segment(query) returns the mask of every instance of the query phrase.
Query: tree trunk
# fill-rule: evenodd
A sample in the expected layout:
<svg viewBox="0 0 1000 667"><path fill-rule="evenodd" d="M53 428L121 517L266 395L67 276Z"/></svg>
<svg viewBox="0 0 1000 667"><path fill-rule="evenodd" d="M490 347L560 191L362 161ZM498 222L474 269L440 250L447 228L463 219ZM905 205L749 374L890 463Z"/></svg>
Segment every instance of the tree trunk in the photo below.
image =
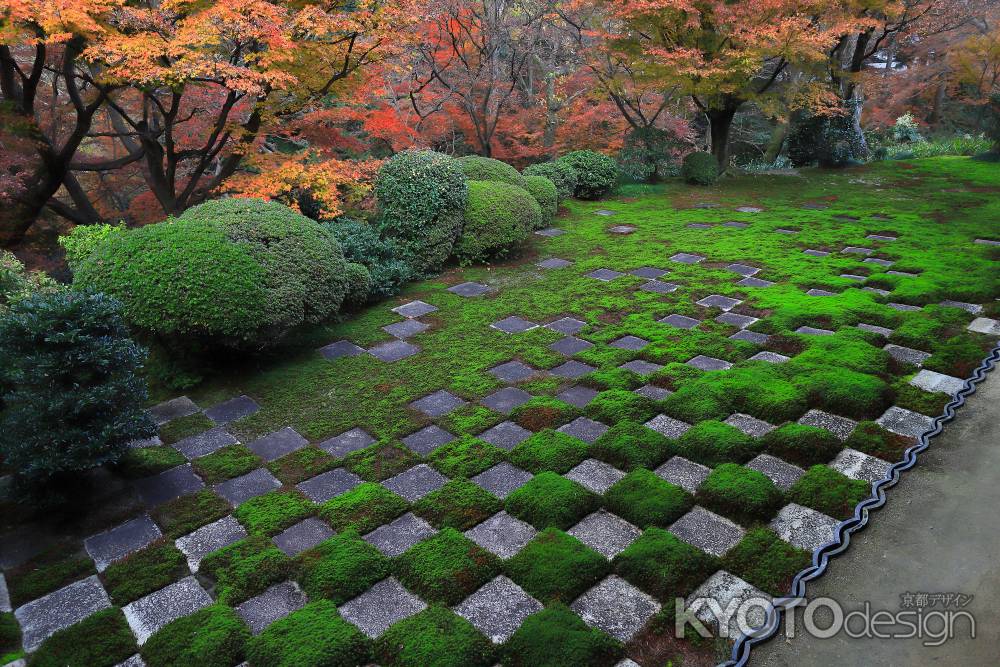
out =
<svg viewBox="0 0 1000 667"><path fill-rule="evenodd" d="M728 167L729 151L729 138L732 125L737 109L732 107L720 109L710 109L705 112L708 119L711 142L711 151L718 161L720 172L725 171Z"/></svg>
<svg viewBox="0 0 1000 667"><path fill-rule="evenodd" d="M772 133L764 154L763 160L765 164L773 164L777 159L780 154L785 142L787 136L789 125L787 121L783 120L779 120Z"/></svg>

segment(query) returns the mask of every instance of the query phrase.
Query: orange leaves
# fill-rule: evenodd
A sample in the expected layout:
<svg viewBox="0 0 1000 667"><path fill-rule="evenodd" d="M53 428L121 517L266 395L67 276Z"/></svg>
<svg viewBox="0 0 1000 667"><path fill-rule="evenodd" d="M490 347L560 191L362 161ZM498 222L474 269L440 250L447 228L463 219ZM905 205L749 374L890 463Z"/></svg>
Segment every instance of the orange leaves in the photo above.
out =
<svg viewBox="0 0 1000 667"><path fill-rule="evenodd" d="M15 44L23 41L53 43L64 42L75 36L94 37L105 33L104 21L111 11L123 5L125 0L5 0L0 6L0 44Z"/></svg>

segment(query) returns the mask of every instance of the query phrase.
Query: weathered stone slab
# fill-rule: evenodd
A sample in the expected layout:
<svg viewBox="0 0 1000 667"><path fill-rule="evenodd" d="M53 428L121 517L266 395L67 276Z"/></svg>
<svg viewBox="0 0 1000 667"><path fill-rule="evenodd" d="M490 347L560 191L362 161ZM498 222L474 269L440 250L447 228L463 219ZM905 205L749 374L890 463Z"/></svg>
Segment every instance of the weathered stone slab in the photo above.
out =
<svg viewBox="0 0 1000 667"><path fill-rule="evenodd" d="M870 234L865 237L872 240L888 242L896 241L898 237L878 234Z"/></svg>
<svg viewBox="0 0 1000 667"><path fill-rule="evenodd" d="M722 224L722 227L740 229L744 229L750 226L748 223L733 221L729 221Z"/></svg>
<svg viewBox="0 0 1000 667"><path fill-rule="evenodd" d="M23 648L28 652L33 652L49 637L56 632L79 622L99 611L110 608L112 604L97 576L93 575L62 588L21 606L14 611L15 617L21 628Z"/></svg>
<svg viewBox="0 0 1000 667"><path fill-rule="evenodd" d="M187 558L189 569L193 572L198 572L201 560L209 554L244 538L248 535L245 529L234 517L230 515L197 529L191 533L176 540L175 545Z"/></svg>
<svg viewBox="0 0 1000 667"><path fill-rule="evenodd" d="M595 371L597 368L575 360L570 360L550 370L551 374L569 379L576 379Z"/></svg>
<svg viewBox="0 0 1000 667"><path fill-rule="evenodd" d="M1000 240L986 239L974 239L974 243L983 245L1000 246Z"/></svg>
<svg viewBox="0 0 1000 667"><path fill-rule="evenodd" d="M886 304L889 308L900 311L905 312L918 312L922 310L922 307L914 305L894 302L890 302Z"/></svg>
<svg viewBox="0 0 1000 667"><path fill-rule="evenodd" d="M334 531L323 521L314 517L310 517L295 524L272 538L272 542L284 553L290 557L294 557L303 552L314 547L334 535Z"/></svg>
<svg viewBox="0 0 1000 667"><path fill-rule="evenodd" d="M875 421L882 427L896 434L914 438L918 438L924 433L932 429L935 421L931 417L896 406L891 406Z"/></svg>
<svg viewBox="0 0 1000 667"><path fill-rule="evenodd" d="M422 413L432 418L440 417L448 414L458 408L468 403L466 401L445 390L440 390L409 403L409 407Z"/></svg>
<svg viewBox="0 0 1000 667"><path fill-rule="evenodd" d="M705 257L700 255L682 252L674 255L669 258L672 261L687 264L696 264L705 260Z"/></svg>
<svg viewBox="0 0 1000 667"><path fill-rule="evenodd" d="M847 254L853 254L870 255L876 252L872 248L852 246L848 246L843 248L841 252Z"/></svg>
<svg viewBox="0 0 1000 667"><path fill-rule="evenodd" d="M362 483L362 479L355 474L342 468L336 468L299 483L296 488L315 503L323 503L352 489Z"/></svg>
<svg viewBox="0 0 1000 667"><path fill-rule="evenodd" d="M793 332L802 335L811 335L822 336L835 335L834 331L826 329L807 326L800 326Z"/></svg>
<svg viewBox="0 0 1000 667"><path fill-rule="evenodd" d="M465 532L466 536L483 548L493 553L503 559L508 559L519 553L533 538L538 532L530 525L502 511Z"/></svg>
<svg viewBox="0 0 1000 667"><path fill-rule="evenodd" d="M511 421L504 421L476 436L483 441L505 450L510 451L519 444L532 435L532 432Z"/></svg>
<svg viewBox="0 0 1000 667"><path fill-rule="evenodd" d="M418 346L403 340L395 339L375 346L369 349L368 353L380 360L387 363L393 363L412 356L420 352L421 348Z"/></svg>
<svg viewBox="0 0 1000 667"><path fill-rule="evenodd" d="M277 479L267 470L260 468L243 475L215 485L214 490L234 507L235 507L250 499L281 487L281 482Z"/></svg>
<svg viewBox="0 0 1000 667"><path fill-rule="evenodd" d="M680 487L689 493L694 494L711 472L710 468L683 458L679 456L673 456L655 470L655 474L670 483Z"/></svg>
<svg viewBox="0 0 1000 667"><path fill-rule="evenodd" d="M308 601L305 593L299 588L298 584L292 581L286 581L269 587L265 592L246 601L236 607L236 612L246 623L253 635L258 635L274 622L289 615L294 611L303 607Z"/></svg>
<svg viewBox="0 0 1000 667"><path fill-rule="evenodd" d="M663 269L652 267L642 267L629 271L631 275L652 280L657 279L670 272Z"/></svg>
<svg viewBox="0 0 1000 667"><path fill-rule="evenodd" d="M195 492L204 487L204 483L194 472L190 464L186 464L168 470L151 477L139 480L135 484L136 489L145 504L152 507L184 495Z"/></svg>
<svg viewBox="0 0 1000 667"><path fill-rule="evenodd" d="M0 572L0 613L12 612L12 607L7 585L6 580L2 572Z"/></svg>
<svg viewBox="0 0 1000 667"><path fill-rule="evenodd" d="M452 434L436 425L430 425L411 434L405 437L401 440L408 448L417 453L422 455L426 455L443 445L455 439Z"/></svg>
<svg viewBox="0 0 1000 667"><path fill-rule="evenodd" d="M405 339L416 335L425 331L430 328L429 324L411 318L382 327L382 330L394 337L401 339Z"/></svg>
<svg viewBox="0 0 1000 667"><path fill-rule="evenodd" d="M893 266L894 262L880 258L869 257L863 260L864 263L874 264L885 267Z"/></svg>
<svg viewBox="0 0 1000 667"><path fill-rule="evenodd" d="M671 314L659 320L660 323L666 324L677 328L686 329L692 329L699 325L702 321L690 317L678 314Z"/></svg>
<svg viewBox="0 0 1000 667"><path fill-rule="evenodd" d="M762 279L755 277L746 277L736 283L736 285L746 287L770 287L776 284L775 282Z"/></svg>
<svg viewBox="0 0 1000 667"><path fill-rule="evenodd" d="M532 396L527 392L521 389L513 387L505 387L482 399L481 403L486 407L497 412L504 414L509 414L518 407L531 400Z"/></svg>
<svg viewBox="0 0 1000 667"><path fill-rule="evenodd" d="M806 295L816 297L824 297L835 296L836 293L826 290L816 288L812 288L806 291Z"/></svg>
<svg viewBox="0 0 1000 667"><path fill-rule="evenodd" d="M711 371L726 370L732 367L732 363L725 360L715 358L702 355L698 355L684 363L690 366L706 371Z"/></svg>
<svg viewBox="0 0 1000 667"><path fill-rule="evenodd" d="M625 275L624 273L605 268L601 268L586 274L586 276L592 278L605 282L609 282Z"/></svg>
<svg viewBox="0 0 1000 667"><path fill-rule="evenodd" d="M695 302L699 305L710 308L717 308L728 311L743 302L741 300L720 295L714 294L703 298Z"/></svg>
<svg viewBox="0 0 1000 667"><path fill-rule="evenodd" d="M559 400L582 409L588 405L599 392L589 387L577 385L568 388L556 395Z"/></svg>
<svg viewBox="0 0 1000 667"><path fill-rule="evenodd" d="M603 216L611 216L616 215L616 212L612 210L602 209L594 212L596 215Z"/></svg>
<svg viewBox="0 0 1000 667"><path fill-rule="evenodd" d="M513 360L489 369L490 373L499 380L508 383L514 383L522 381L532 377L540 373L538 370L518 360Z"/></svg>
<svg viewBox="0 0 1000 667"><path fill-rule="evenodd" d="M537 328L539 325L516 316L511 316L496 322L493 322L490 326L493 328L508 334L521 333Z"/></svg>
<svg viewBox="0 0 1000 667"><path fill-rule="evenodd" d="M993 336L1000 336L1000 321L994 319L983 317L977 317L968 325L967 330L977 333Z"/></svg>
<svg viewBox="0 0 1000 667"><path fill-rule="evenodd" d="M322 442L317 446L331 455L339 458L364 448L376 442L376 439L361 428L355 428Z"/></svg>
<svg viewBox="0 0 1000 667"><path fill-rule="evenodd" d="M502 462L471 478L471 481L502 500L511 493L525 484L532 478L531 474L506 462Z"/></svg>
<svg viewBox="0 0 1000 667"><path fill-rule="evenodd" d="M214 422L219 425L229 424L228 423L251 415L259 411L260 407L253 399L246 395L242 395L213 406L205 411L205 415Z"/></svg>
<svg viewBox="0 0 1000 667"><path fill-rule="evenodd" d="M943 393L954 396L964 387L964 382L962 379L923 369L908 382L912 385L929 392Z"/></svg>
<svg viewBox="0 0 1000 667"><path fill-rule="evenodd" d="M619 349L634 351L639 351L649 345L649 341L632 335L626 335L609 343L609 346Z"/></svg>
<svg viewBox="0 0 1000 667"><path fill-rule="evenodd" d="M570 317L564 317L544 325L548 329L568 335L574 335L583 329L587 325L583 321Z"/></svg>
<svg viewBox="0 0 1000 667"><path fill-rule="evenodd" d="M734 209L738 212L745 213L758 213L763 211L764 209L759 207L753 206L741 206Z"/></svg>
<svg viewBox="0 0 1000 667"><path fill-rule="evenodd" d="M600 422L581 416L569 423L562 426L557 429L558 431L579 439L592 445L602 435L610 428L608 426Z"/></svg>
<svg viewBox="0 0 1000 667"><path fill-rule="evenodd" d="M404 317L411 318L417 318L438 311L437 307L420 300L416 300L390 309L395 313Z"/></svg>
<svg viewBox="0 0 1000 667"><path fill-rule="evenodd" d="M455 612L467 620L495 644L506 642L516 631L528 616L542 610L544 606L529 595L509 578L501 575L486 584L455 608Z"/></svg>
<svg viewBox="0 0 1000 667"><path fill-rule="evenodd" d="M625 473L604 462L592 458L585 460L566 473L565 477L578 483L593 492L602 495L616 483L624 477Z"/></svg>
<svg viewBox="0 0 1000 667"><path fill-rule="evenodd" d="M395 557L400 555L416 544L439 532L428 523L411 512L407 512L389 524L384 525L365 535L363 539L377 548L388 557Z"/></svg>
<svg viewBox="0 0 1000 667"><path fill-rule="evenodd" d="M625 235L630 234L636 231L637 227L630 225L617 225L609 228L608 231L611 233Z"/></svg>
<svg viewBox="0 0 1000 667"><path fill-rule="evenodd" d="M490 288L484 284L473 282L465 282L448 288L447 291L463 297L476 297L481 296L490 292Z"/></svg>
<svg viewBox="0 0 1000 667"><path fill-rule="evenodd" d="M710 628L715 635L735 641L739 636L765 624L771 605L771 596L729 572L721 570L714 574L687 598L687 604L690 608L697 601L711 599L716 601L719 609L723 610L723 615L716 617L710 604L702 603L695 611L695 616ZM726 609L746 609L741 624L741 614L735 613L725 617Z"/></svg>
<svg viewBox="0 0 1000 667"><path fill-rule="evenodd" d="M843 273L845 274L840 274L840 278L846 279L858 282L863 282L868 279L866 276L851 274Z"/></svg>
<svg viewBox="0 0 1000 667"><path fill-rule="evenodd" d="M926 359L930 357L930 353L906 347L893 344L887 344L882 348L897 360L920 367Z"/></svg>
<svg viewBox="0 0 1000 667"><path fill-rule="evenodd" d="M422 600L408 591L394 578L390 577L376 584L365 593L341 606L339 610L342 617L356 626L366 635L371 638L378 638L393 624L420 612L428 606Z"/></svg>
<svg viewBox="0 0 1000 667"><path fill-rule="evenodd" d="M192 400L186 396L182 396L160 403L148 409L147 412L156 424L158 426L162 425L179 418L195 414L200 410Z"/></svg>
<svg viewBox="0 0 1000 667"><path fill-rule="evenodd" d="M742 527L731 521L699 506L695 507L671 525L669 531L680 539L716 557L722 557L740 541L745 533Z"/></svg>
<svg viewBox="0 0 1000 667"><path fill-rule="evenodd" d="M679 289L680 285L673 283L656 280L650 280L639 287L640 290L661 294L666 294L671 293Z"/></svg>
<svg viewBox="0 0 1000 667"><path fill-rule="evenodd" d="M673 393L671 390L661 387L649 384L647 384L633 391L635 393L654 401L662 401Z"/></svg>
<svg viewBox="0 0 1000 667"><path fill-rule="evenodd" d="M735 340L739 340L751 343L755 345L764 345L770 340L770 336L762 333L745 330L742 330L728 337L730 339Z"/></svg>
<svg viewBox="0 0 1000 667"><path fill-rule="evenodd" d="M830 464L830 467L853 479L860 479L871 483L884 478L892 464L888 462L853 449L844 448Z"/></svg>
<svg viewBox="0 0 1000 667"><path fill-rule="evenodd" d="M204 607L212 604L212 599L194 577L187 577L166 587L126 605L122 610L139 644L143 644L156 632L174 620L194 613Z"/></svg>
<svg viewBox="0 0 1000 667"><path fill-rule="evenodd" d="M555 269L564 268L571 265L574 262L558 258L550 258L539 262L535 265L543 269Z"/></svg>
<svg viewBox="0 0 1000 667"><path fill-rule="evenodd" d="M556 228L548 228L536 231L535 234L546 237L554 237L559 236L566 233L565 230L560 229Z"/></svg>
<svg viewBox="0 0 1000 667"><path fill-rule="evenodd" d="M269 462L298 450L308 445L308 441L291 427L286 427L261 438L248 445L249 449L265 461Z"/></svg>
<svg viewBox="0 0 1000 667"><path fill-rule="evenodd" d="M839 522L833 518L809 508L797 504L791 503L782 508L776 517L771 521L770 526L781 539L798 548L811 552L823 545L834 540Z"/></svg>
<svg viewBox="0 0 1000 667"><path fill-rule="evenodd" d="M619 368L630 371L641 376L648 376L658 371L664 367L662 365L640 359L636 359L621 365Z"/></svg>
<svg viewBox="0 0 1000 667"><path fill-rule="evenodd" d="M349 341L345 340L340 340L327 345L318 350L324 357L331 360L343 357L352 357L364 353L364 349Z"/></svg>
<svg viewBox="0 0 1000 667"><path fill-rule="evenodd" d="M575 612L589 625L597 628L623 642L627 642L659 611L661 606L655 599L616 575L611 575L585 593L571 605L571 609Z"/></svg>
<svg viewBox="0 0 1000 667"><path fill-rule="evenodd" d="M189 460L210 454L224 447L239 443L238 439L233 436L220 426L179 440L172 446Z"/></svg>
<svg viewBox="0 0 1000 667"><path fill-rule="evenodd" d="M802 252L808 255L816 257L825 257L831 254L829 252L816 249L807 249Z"/></svg>
<svg viewBox="0 0 1000 667"><path fill-rule="evenodd" d="M791 357L770 351L761 351L750 357L749 360L756 361L762 361L770 363L786 363Z"/></svg>
<svg viewBox="0 0 1000 667"><path fill-rule="evenodd" d="M674 439L679 437L691 427L691 425L664 415L660 414L645 423L645 426L660 433L666 437Z"/></svg>
<svg viewBox="0 0 1000 667"><path fill-rule="evenodd" d="M733 263L726 266L725 268L730 271L745 277L749 277L755 275L761 271L761 268L739 263Z"/></svg>
<svg viewBox="0 0 1000 667"><path fill-rule="evenodd" d="M598 510L583 519L569 530L568 534L572 535L591 548L605 556L609 560L622 551L638 538L642 534L641 530L629 522L604 510Z"/></svg>
<svg viewBox="0 0 1000 667"><path fill-rule="evenodd" d="M748 435L755 438L760 438L776 428L776 426L769 423L746 414L738 413L734 413L725 420L725 423L734 427Z"/></svg>
<svg viewBox="0 0 1000 667"><path fill-rule="evenodd" d="M863 323L859 323L856 328L866 331L888 337L892 335L894 329Z"/></svg>
<svg viewBox="0 0 1000 667"><path fill-rule="evenodd" d="M448 479L427 464L419 464L383 481L381 485L410 502L414 502L447 483Z"/></svg>
<svg viewBox="0 0 1000 667"><path fill-rule="evenodd" d="M594 347L593 343L573 336L567 336L549 345L550 349L566 356L571 356L580 352Z"/></svg>
<svg viewBox="0 0 1000 667"><path fill-rule="evenodd" d="M833 434L840 440L845 441L853 432L857 425L856 421L843 417L835 415L816 409L810 410L798 420L799 424L825 429Z"/></svg>
<svg viewBox="0 0 1000 667"><path fill-rule="evenodd" d="M84 542L85 549L90 557L94 560L97 571L102 572L111 564L147 546L163 536L159 528L149 515L145 514L109 530L87 538Z"/></svg>
<svg viewBox="0 0 1000 667"><path fill-rule="evenodd" d="M938 304L942 306L956 308L963 310L971 314L977 315L983 312L983 306L979 304L975 304L971 303L952 300L943 300Z"/></svg>
<svg viewBox="0 0 1000 667"><path fill-rule="evenodd" d="M715 321L725 324L735 326L741 329L744 329L759 321L759 318L729 312L725 312L716 317Z"/></svg>
<svg viewBox="0 0 1000 667"><path fill-rule="evenodd" d="M766 476L781 490L787 492L805 474L804 470L781 459L767 454L760 454L748 463L746 467L760 472Z"/></svg>

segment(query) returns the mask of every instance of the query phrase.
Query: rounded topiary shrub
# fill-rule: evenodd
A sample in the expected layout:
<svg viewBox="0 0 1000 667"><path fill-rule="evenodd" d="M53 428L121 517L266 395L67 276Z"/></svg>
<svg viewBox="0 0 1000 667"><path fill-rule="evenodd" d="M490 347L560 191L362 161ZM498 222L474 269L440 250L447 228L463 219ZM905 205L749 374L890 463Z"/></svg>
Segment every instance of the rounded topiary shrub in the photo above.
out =
<svg viewBox="0 0 1000 667"><path fill-rule="evenodd" d="M399 255L411 268L416 275L431 273L439 269L450 256L455 243L461 231L468 190L461 162L447 155L427 150L408 150L394 156L381 167L375 185L375 192L378 204L378 223L383 235L395 242Z"/></svg>
<svg viewBox="0 0 1000 667"><path fill-rule="evenodd" d="M376 301L396 294L404 283L410 279L412 272L409 266L399 258L399 252L392 241L381 237L377 229L372 225L345 218L341 218L324 224L337 239L347 261L363 265L368 269L371 281L368 296L368 301Z"/></svg>
<svg viewBox="0 0 1000 667"><path fill-rule="evenodd" d="M572 166L567 163L558 161L551 161L532 165L524 169L521 174L525 176L542 176L552 181L556 187L558 195L560 201L571 198L574 194L577 182L576 172Z"/></svg>
<svg viewBox="0 0 1000 667"><path fill-rule="evenodd" d="M470 181L468 185L468 197L461 236L454 248L454 253L461 263L466 264L504 256L513 248L527 238L531 230L540 228L543 222L541 207L527 191L519 187L500 182Z"/></svg>
<svg viewBox="0 0 1000 667"><path fill-rule="evenodd" d="M493 181L506 183L520 187L525 188L524 178L513 166L496 159L475 155L471 155L460 158L461 167L467 179L471 181Z"/></svg>
<svg viewBox="0 0 1000 667"><path fill-rule="evenodd" d="M525 188L534 198L540 206L542 214L542 220L543 226L552 221L558 211L559 203L558 195L555 184L548 178L541 176L524 176Z"/></svg>
<svg viewBox="0 0 1000 667"><path fill-rule="evenodd" d="M713 154L705 152L693 152L684 157L681 169L681 174L686 183L698 185L711 185L716 182L719 172L718 162Z"/></svg>
<svg viewBox="0 0 1000 667"><path fill-rule="evenodd" d="M574 194L578 199L597 199L609 193L616 186L619 174L616 162L610 157L594 151L585 150L572 152L559 158L559 162L572 168L576 175L576 183Z"/></svg>

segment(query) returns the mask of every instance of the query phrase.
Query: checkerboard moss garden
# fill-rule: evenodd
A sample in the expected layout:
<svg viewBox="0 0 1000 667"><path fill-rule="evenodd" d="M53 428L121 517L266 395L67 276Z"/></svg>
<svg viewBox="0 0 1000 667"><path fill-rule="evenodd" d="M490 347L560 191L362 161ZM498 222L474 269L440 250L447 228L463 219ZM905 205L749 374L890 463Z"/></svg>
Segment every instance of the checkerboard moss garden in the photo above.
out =
<svg viewBox="0 0 1000 667"><path fill-rule="evenodd" d="M710 663L726 653L726 643L673 639L673 599L688 595L721 570L772 596L783 594L794 574L947 401L998 338L1000 174L992 163L936 158L837 171L803 170L800 175L726 178L711 186L622 186L600 202L565 199L550 227L503 244L509 258L427 274L457 242L466 191L441 193L423 182L416 209L429 226L411 230L399 210L386 210L387 223L428 278L407 283L401 293L323 323L296 328L264 354L212 369L184 395L156 383L149 411L160 431L106 472L107 491L86 504L90 515L72 526L54 526L4 505L0 542L0 653L7 662L27 652L30 664L113 665L138 653L149 667L182 664L196 654L200 665L309 665L614 665L628 657L643 665ZM458 183L464 168L482 183L524 184L518 173L481 160L452 165L443 156L407 155L416 167ZM559 175L558 197L571 190L570 170L560 163L533 170L533 177ZM579 181L588 197L600 191L601 170ZM397 172L387 189L412 189Z"/></svg>

